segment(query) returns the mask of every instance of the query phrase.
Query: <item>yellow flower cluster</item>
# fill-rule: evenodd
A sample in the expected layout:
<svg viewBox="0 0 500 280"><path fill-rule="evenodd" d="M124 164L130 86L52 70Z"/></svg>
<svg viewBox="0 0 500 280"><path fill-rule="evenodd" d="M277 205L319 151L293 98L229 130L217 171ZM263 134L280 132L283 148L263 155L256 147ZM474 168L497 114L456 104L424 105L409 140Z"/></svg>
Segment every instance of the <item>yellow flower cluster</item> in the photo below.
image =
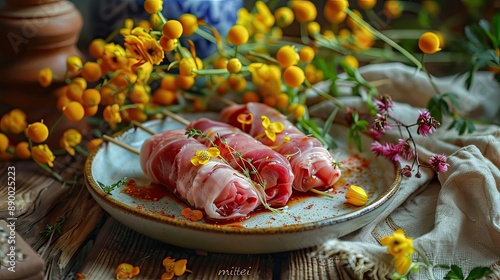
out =
<svg viewBox="0 0 500 280"><path fill-rule="evenodd" d="M149 19L137 22L127 18L115 34L121 37L122 44L115 43L114 38L92 40L88 49L93 61L84 61L76 56L67 57L65 77L58 77L48 68L40 69L38 80L41 86L50 87L57 82L65 84L57 90L57 107L68 121L77 122L89 117L97 117L106 129L117 130L130 121L142 122L161 117L164 110L203 111L214 94L241 102L261 102L278 109L293 120L308 117L305 92L312 85L331 78L328 59L333 58L332 68L348 66L355 70L359 65L356 54L374 46L377 32L364 21L363 16L369 15L376 6L377 0L357 0L361 11L350 10L348 0L329 0L321 8L309 0L291 0L281 7L259 0L251 10L243 8L238 11L238 18L225 37L192 14L187 13L168 19L162 14L163 0L145 0L143 9L150 14ZM50 136L41 121L27 125L25 114L16 110L2 117L2 133L0 137L0 151L21 158L30 158L34 147L37 154L37 161L51 166L53 158L48 147L43 148L32 144L44 145ZM191 35L199 35L213 42L217 47L217 52L204 59L197 56L196 47L191 40L180 40ZM82 142L82 135L78 136L76 131L68 131L59 142L59 146L73 156ZM418 43L423 52L430 53L442 47L442 43L433 36L426 34ZM394 19L400 16L404 8L398 0L386 0L383 5L385 15ZM301 42L283 42L283 31L295 24L299 25ZM26 130L27 141L17 141L13 145L10 134L18 134ZM316 20L321 12L332 28L325 28ZM101 143L101 138L88 141L87 150L93 149ZM272 130L266 129L269 138L274 138ZM204 158L198 158L197 163L204 162ZM40 157L41 151L45 153L46 157ZM427 9L432 9L432 5L426 4Z"/></svg>
<svg viewBox="0 0 500 280"><path fill-rule="evenodd" d="M396 272L401 275L404 275L408 270L412 264L412 260L410 256L414 251L413 243L413 239L406 237L405 232L401 229L395 230L392 236L386 236L381 239L381 244L387 247L389 252L394 258L394 262L393 262L396 267Z"/></svg>

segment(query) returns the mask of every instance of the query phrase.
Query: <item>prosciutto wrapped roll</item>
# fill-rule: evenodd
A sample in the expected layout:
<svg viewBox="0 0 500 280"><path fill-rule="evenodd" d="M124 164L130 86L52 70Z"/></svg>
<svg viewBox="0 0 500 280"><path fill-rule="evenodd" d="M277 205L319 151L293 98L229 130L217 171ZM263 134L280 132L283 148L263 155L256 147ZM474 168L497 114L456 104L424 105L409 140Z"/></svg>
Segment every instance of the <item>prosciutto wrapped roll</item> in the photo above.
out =
<svg viewBox="0 0 500 280"><path fill-rule="evenodd" d="M274 147L275 151L283 155L289 159L293 172L295 176L293 184L294 189L305 192L311 189L326 190L339 180L341 173L334 160L327 149L316 138L307 136L293 125L286 117L273 108L261 103L247 103L243 105L232 105L222 110L221 115L222 121L237 127L248 133L267 146ZM281 122L284 126L284 130L280 133L276 134L276 138L273 142L265 133L266 128L262 124L262 116L268 117L271 122ZM251 113L253 116L251 123L242 123L238 120L238 116L247 116Z"/></svg>
<svg viewBox="0 0 500 280"><path fill-rule="evenodd" d="M258 193L259 188L254 186L251 181L218 158L212 158L206 163L195 166L190 159L200 150L208 150L205 146L194 139L186 137L184 129L166 131L156 134L145 141L141 147L140 156L141 167L146 176L156 183L160 183L171 189L175 194L196 209L203 210L207 218L217 220L240 219L245 217L261 204L262 193Z"/></svg>
<svg viewBox="0 0 500 280"><path fill-rule="evenodd" d="M206 118L202 118L188 124L187 129L195 129L201 131L210 138L210 140L197 136L197 140L209 147L213 144L219 148L222 157L234 168L241 172L248 171L252 180L262 186L265 190L266 200L267 204L272 207L281 207L286 205L292 193L292 185L294 176L289 162L285 157L256 140L251 136L237 128L228 124L211 120Z"/></svg>

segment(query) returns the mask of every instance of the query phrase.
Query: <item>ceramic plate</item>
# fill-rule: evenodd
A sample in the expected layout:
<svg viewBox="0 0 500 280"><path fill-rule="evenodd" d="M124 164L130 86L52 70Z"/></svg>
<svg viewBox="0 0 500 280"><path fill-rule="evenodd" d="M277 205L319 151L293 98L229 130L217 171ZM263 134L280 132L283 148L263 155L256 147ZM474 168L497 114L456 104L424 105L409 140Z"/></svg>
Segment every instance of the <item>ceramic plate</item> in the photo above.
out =
<svg viewBox="0 0 500 280"><path fill-rule="evenodd" d="M132 229L148 236L170 244L193 249L225 253L267 253L294 250L318 245L329 239L343 236L360 228L382 213L400 186L399 165L380 157L375 157L369 150L370 140L367 136L363 140L365 154L361 153L346 144L347 127L336 127L332 133L340 146L331 152L335 159L343 163L342 176L332 190L333 198L309 194L305 195L294 195L282 213L258 211L243 221L219 224L203 220L195 222L187 220L181 215L181 211L188 206L172 195L156 196L159 200L145 199L127 193L127 185L114 189L108 196L98 184L110 185L126 177L134 181L138 187L150 187L149 182L141 170L138 156L112 143L103 145L89 156L84 169L86 184L92 195L96 200L111 216ZM347 188L352 184L363 187L369 195L369 201L365 206L357 207L345 203L345 195ZM139 129L132 128L114 136L120 141L138 149L149 134ZM183 128L181 124L168 119L148 122L144 125L155 131ZM191 115L191 120L198 117Z"/></svg>

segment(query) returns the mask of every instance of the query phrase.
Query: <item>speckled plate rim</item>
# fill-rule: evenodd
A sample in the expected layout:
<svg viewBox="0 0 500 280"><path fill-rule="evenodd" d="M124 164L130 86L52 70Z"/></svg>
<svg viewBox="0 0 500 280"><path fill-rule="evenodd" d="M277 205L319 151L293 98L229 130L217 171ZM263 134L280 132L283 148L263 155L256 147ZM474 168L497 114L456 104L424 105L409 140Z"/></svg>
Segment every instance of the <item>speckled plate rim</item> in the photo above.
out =
<svg viewBox="0 0 500 280"><path fill-rule="evenodd" d="M158 223L164 223L172 226L185 228L197 231L220 233L231 233L263 235L273 233L293 233L306 231L341 223L367 214L374 211L383 205L393 197L399 189L402 177L399 171L401 167L399 162L393 162L393 166L395 177L391 185L374 200L369 204L358 208L354 211L349 213L318 221L283 227L255 228L250 228L228 227L184 220L180 220L175 218L137 210L136 208L114 199L111 195L106 194L98 185L92 176L92 163L97 153L102 149L106 149L108 145L114 145L111 143L104 143L89 154L84 166L84 177L86 185L92 195L100 197L102 202L106 203L109 206L126 212L137 217L143 218ZM111 137L116 138L128 131L135 128L131 126L124 129L116 133Z"/></svg>

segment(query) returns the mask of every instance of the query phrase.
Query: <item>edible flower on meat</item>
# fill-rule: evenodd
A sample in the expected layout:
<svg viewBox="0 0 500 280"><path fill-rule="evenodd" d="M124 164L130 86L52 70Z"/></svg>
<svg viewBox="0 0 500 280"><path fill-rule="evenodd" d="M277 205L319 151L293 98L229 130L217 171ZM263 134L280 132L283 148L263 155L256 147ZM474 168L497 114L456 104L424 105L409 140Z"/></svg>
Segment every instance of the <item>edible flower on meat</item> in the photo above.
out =
<svg viewBox="0 0 500 280"><path fill-rule="evenodd" d="M280 122L271 122L270 119L266 116L261 116L262 120L262 125L265 129L265 134L268 138L274 142L276 139L276 134L279 133L283 132L284 128L284 125Z"/></svg>
<svg viewBox="0 0 500 280"><path fill-rule="evenodd" d="M207 163L211 158L215 158L219 156L220 152L218 148L212 147L207 150L200 150L196 151L195 155L191 158L191 162L194 166L203 165Z"/></svg>

